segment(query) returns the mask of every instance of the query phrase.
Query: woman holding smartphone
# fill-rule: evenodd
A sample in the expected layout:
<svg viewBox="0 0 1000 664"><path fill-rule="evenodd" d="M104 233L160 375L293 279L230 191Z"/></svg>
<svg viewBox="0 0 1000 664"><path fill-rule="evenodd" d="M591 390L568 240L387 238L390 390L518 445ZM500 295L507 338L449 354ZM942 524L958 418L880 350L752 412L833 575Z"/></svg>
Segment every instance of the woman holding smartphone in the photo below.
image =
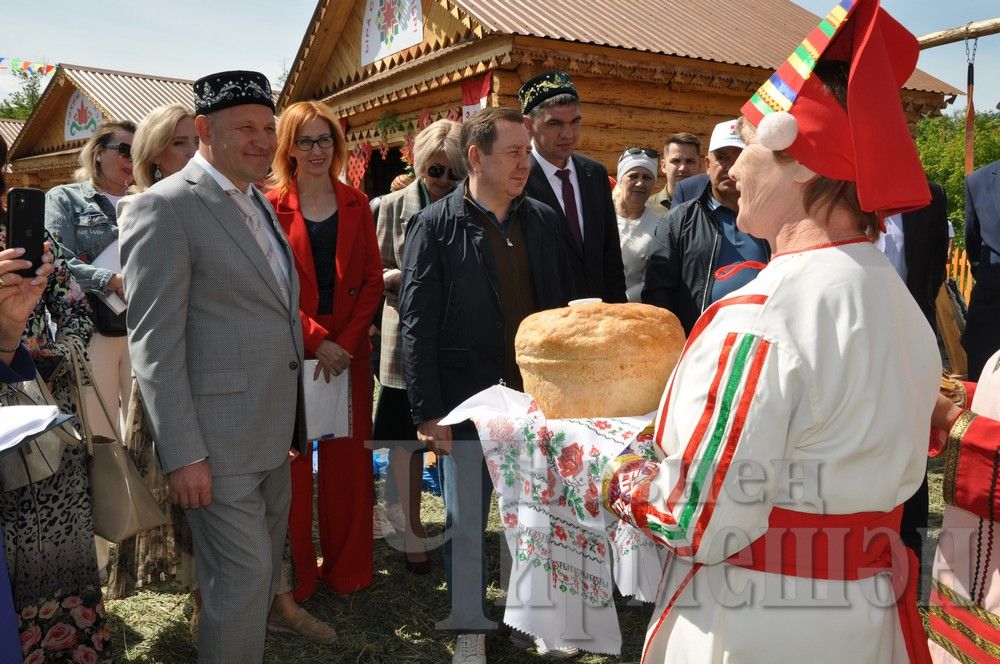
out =
<svg viewBox="0 0 1000 664"><path fill-rule="evenodd" d="M11 600L18 619L8 625L17 629L21 648L12 659L4 648L4 636L0 635L0 662L28 660L32 663L74 661L108 662L112 657L95 552L85 445L65 447L58 471L46 479L0 493L0 512L6 557L4 576L9 575ZM41 263L28 265L23 259L23 248L13 247L0 251L0 383L16 383L35 380L36 370L27 349L37 347L48 332L44 322L47 302L56 302L56 308L69 301L60 292L72 292L70 271L54 257L46 242ZM90 335L90 321L79 306L76 325L67 323L65 316L56 316L59 326L73 329L62 334L72 334L84 346ZM0 138L0 210L6 217L3 174L7 146ZM6 597L0 597L0 624L4 619L3 604ZM52 348L61 342L51 341L40 347ZM42 367L50 356L38 355ZM28 277L17 273L28 269Z"/></svg>

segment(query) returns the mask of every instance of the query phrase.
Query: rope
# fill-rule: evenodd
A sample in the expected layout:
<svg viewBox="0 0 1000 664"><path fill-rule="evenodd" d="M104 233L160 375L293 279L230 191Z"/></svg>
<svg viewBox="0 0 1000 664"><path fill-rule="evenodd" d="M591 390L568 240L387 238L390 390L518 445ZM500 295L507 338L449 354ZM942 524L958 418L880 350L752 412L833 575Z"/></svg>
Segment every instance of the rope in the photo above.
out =
<svg viewBox="0 0 1000 664"><path fill-rule="evenodd" d="M965 44L968 67L967 74L967 101L965 135L965 175L971 174L975 168L974 152L975 132L974 79L975 60L978 44L978 37L973 40L971 47L967 36ZM968 35L970 23L965 27Z"/></svg>

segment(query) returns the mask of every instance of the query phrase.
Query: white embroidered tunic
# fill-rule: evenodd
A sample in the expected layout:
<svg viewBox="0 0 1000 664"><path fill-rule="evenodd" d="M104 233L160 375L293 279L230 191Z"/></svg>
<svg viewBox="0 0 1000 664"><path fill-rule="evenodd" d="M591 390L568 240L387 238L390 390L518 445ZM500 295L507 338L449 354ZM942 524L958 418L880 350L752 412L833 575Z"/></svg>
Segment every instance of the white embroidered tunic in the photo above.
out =
<svg viewBox="0 0 1000 664"><path fill-rule="evenodd" d="M753 282L710 307L698 322L669 384L657 418L655 443L662 460L620 480L624 496L614 511L672 549L644 648L643 661L675 664L717 662L821 662L882 663L908 660L886 575L857 580L819 580L745 569L722 562L765 533L772 507L813 514L846 514L891 511L916 491L924 476L930 416L942 367L933 333L891 265L871 243L863 242L827 246L774 258Z"/></svg>

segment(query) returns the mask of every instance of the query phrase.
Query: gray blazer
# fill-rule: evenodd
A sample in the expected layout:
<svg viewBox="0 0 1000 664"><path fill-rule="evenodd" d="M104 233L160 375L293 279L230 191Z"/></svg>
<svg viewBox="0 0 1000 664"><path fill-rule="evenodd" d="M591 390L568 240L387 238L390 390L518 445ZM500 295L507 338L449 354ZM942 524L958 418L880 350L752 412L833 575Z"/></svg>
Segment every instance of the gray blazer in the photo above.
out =
<svg viewBox="0 0 1000 664"><path fill-rule="evenodd" d="M212 177L192 161L181 172L164 179L127 204L119 221L128 308L129 350L161 468L165 473L207 457L214 476L266 472L282 465L292 445L305 449L305 431L301 381L304 348L298 312L299 282L294 267L290 270L291 302L286 302L270 267L237 208ZM291 250L267 200L257 194L287 255L289 265L294 265Z"/></svg>
<svg viewBox="0 0 1000 664"><path fill-rule="evenodd" d="M419 179L402 189L383 196L381 200L377 222L377 233L384 272L393 269L401 269L403 243L407 221L421 210L422 203ZM402 363L402 348L399 336L399 292L386 290L380 329L380 356L379 379L381 384L398 389L406 389Z"/></svg>

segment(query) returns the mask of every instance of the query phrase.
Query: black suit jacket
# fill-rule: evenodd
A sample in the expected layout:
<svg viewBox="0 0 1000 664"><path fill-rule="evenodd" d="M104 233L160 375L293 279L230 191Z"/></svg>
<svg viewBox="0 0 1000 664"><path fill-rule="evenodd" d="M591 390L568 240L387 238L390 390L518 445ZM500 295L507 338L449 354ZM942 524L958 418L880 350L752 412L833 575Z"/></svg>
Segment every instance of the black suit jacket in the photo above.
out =
<svg viewBox="0 0 1000 664"><path fill-rule="evenodd" d="M567 249L572 277L571 289L575 298L600 297L605 302L625 302L625 278L616 215L611 197L611 190L605 166L596 161L575 153L572 158L580 187L584 235L584 245L582 253L575 241L562 208L544 172L534 156L531 157L531 170L525 192L530 197L542 201L555 211L560 221L560 231Z"/></svg>
<svg viewBox="0 0 1000 664"><path fill-rule="evenodd" d="M948 236L947 199L941 184L929 183L932 196L931 203L925 207L902 215L904 254L907 271L906 285L933 329L937 330L936 321L935 300L946 275Z"/></svg>

